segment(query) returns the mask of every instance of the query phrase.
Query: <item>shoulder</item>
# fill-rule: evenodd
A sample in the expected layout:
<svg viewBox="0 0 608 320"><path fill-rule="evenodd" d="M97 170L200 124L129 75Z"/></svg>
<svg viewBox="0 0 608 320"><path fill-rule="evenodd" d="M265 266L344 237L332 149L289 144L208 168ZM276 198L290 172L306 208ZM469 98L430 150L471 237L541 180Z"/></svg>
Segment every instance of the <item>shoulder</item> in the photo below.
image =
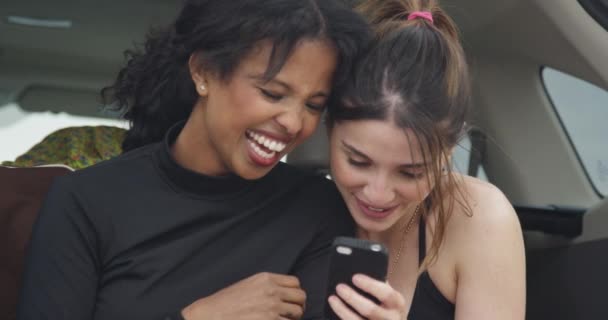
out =
<svg viewBox="0 0 608 320"><path fill-rule="evenodd" d="M486 264L503 260L498 256L523 255L523 239L521 227L516 212L503 192L493 185L475 178L464 176L458 176L461 182L465 206L457 205L453 215L448 223L448 233L452 241L451 249L457 251L457 258L461 266L471 264Z"/></svg>
<svg viewBox="0 0 608 320"><path fill-rule="evenodd" d="M455 211L448 225L449 236L445 243L453 257L452 273L456 286L455 294L457 315L467 319L474 315L478 318L524 319L520 315L525 312L525 252L522 233L516 213L506 197L499 189L492 185L474 178L462 177L462 185L465 198L468 202L471 210L471 215L462 214L461 209Z"/></svg>
<svg viewBox="0 0 608 320"><path fill-rule="evenodd" d="M510 202L501 190L492 184L472 177L458 175L457 178L463 191L460 197L465 205L461 205L457 206L453 217L454 222L467 231L483 231L481 230L493 231L514 229L519 229L519 222L515 211Z"/></svg>
<svg viewBox="0 0 608 320"><path fill-rule="evenodd" d="M126 208L132 208L134 204L140 207L147 204L141 200L148 191L156 187L160 179L156 173L151 155L155 147L151 145L121 155L117 157L55 179L52 186L47 195L44 214L50 217L44 221L54 224L53 220L60 221L58 217L63 217L64 221L73 221L94 228L99 235L104 236L109 235L115 222L125 217Z"/></svg>
<svg viewBox="0 0 608 320"><path fill-rule="evenodd" d="M103 161L94 165L75 172L70 176L76 182L88 182L92 180L100 182L103 181L128 177L132 179L136 175L152 165L152 154L155 149L156 151L157 144L154 144L145 146L123 154L109 160Z"/></svg>
<svg viewBox="0 0 608 320"><path fill-rule="evenodd" d="M155 185L156 170L154 166L151 154L154 149L153 144L99 163L81 170L78 170L57 179L55 188L67 192L80 201L87 202L94 204L101 202L105 203L104 206L109 204L110 198L116 200L115 197L120 194L129 194L136 190L146 186Z"/></svg>

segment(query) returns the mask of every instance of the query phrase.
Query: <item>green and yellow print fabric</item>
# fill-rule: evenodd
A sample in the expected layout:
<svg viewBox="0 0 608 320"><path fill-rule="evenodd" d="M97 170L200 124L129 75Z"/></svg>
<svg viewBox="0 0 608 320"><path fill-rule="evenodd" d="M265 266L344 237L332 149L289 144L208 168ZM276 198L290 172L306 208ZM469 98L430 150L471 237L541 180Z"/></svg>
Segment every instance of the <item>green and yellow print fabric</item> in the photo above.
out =
<svg viewBox="0 0 608 320"><path fill-rule="evenodd" d="M72 127L61 129L50 134L24 154L20 156L14 161L5 161L1 165L16 167L29 167L52 164L64 164L76 170L84 168L105 160L118 156L122 153L121 145L125 136L126 130L121 128L108 126L84 126L82 127Z"/></svg>

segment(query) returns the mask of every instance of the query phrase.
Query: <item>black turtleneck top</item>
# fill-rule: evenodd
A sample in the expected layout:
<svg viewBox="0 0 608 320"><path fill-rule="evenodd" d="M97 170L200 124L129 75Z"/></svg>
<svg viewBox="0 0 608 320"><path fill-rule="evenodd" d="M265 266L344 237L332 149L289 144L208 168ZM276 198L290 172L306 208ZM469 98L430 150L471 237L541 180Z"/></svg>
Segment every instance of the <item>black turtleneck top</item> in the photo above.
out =
<svg viewBox="0 0 608 320"><path fill-rule="evenodd" d="M103 319L162 319L195 301L254 274L262 272L296 275L307 293L306 318L321 319L325 297L325 278L331 242L336 235L352 235L354 225L333 183L324 178L280 163L268 174L259 180L249 181L235 176L219 177L204 176L183 168L172 159L169 148L181 130L179 124L170 130L164 142L147 146L94 166L57 179L52 186L34 227L28 252L17 319L62 319L66 320Z"/></svg>

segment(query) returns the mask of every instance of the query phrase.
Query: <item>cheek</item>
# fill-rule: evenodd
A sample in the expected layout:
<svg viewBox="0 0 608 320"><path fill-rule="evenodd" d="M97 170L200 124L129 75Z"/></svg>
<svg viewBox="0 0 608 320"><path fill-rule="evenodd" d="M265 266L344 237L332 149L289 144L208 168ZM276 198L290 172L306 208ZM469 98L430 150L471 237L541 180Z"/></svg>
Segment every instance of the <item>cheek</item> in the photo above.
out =
<svg viewBox="0 0 608 320"><path fill-rule="evenodd" d="M401 198L411 201L420 201L424 200L429 193L431 189L425 179L420 179L422 180L401 183L397 190Z"/></svg>
<svg viewBox="0 0 608 320"><path fill-rule="evenodd" d="M332 156L331 161L331 166L332 178L340 189L352 189L365 184L365 176L360 172L351 166L346 160L339 156Z"/></svg>
<svg viewBox="0 0 608 320"><path fill-rule="evenodd" d="M315 131L319 123L321 118L321 114L312 114L307 112L309 111L303 111L308 113L303 116L303 120L302 135L306 138L310 137Z"/></svg>
<svg viewBox="0 0 608 320"><path fill-rule="evenodd" d="M240 119L247 119L249 114L250 115L257 112L264 107L266 103L262 99L256 89L248 85L241 84L239 85L235 85L229 97L226 107L233 108L233 111L241 115Z"/></svg>
<svg viewBox="0 0 608 320"><path fill-rule="evenodd" d="M273 118L272 109L269 107L267 102L262 99L254 89L243 88L238 90L234 90L235 94L229 95L222 106L221 115L218 116L218 122L221 122L224 130L232 132L230 134L241 135L245 129L253 127ZM228 135L230 133L227 132L224 134Z"/></svg>

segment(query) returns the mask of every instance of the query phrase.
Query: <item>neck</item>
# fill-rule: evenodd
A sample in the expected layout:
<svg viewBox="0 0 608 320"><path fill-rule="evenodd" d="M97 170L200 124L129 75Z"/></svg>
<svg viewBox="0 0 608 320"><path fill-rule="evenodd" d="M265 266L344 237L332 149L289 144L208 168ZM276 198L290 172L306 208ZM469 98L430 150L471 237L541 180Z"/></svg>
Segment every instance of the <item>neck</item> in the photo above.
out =
<svg viewBox="0 0 608 320"><path fill-rule="evenodd" d="M183 167L203 175L212 176L222 176L228 173L226 168L221 165L222 162L213 148L208 138L204 133L206 132L204 123L201 115L197 115L197 111L203 109L195 105L190 117L176 139L175 143L171 147L171 153L176 162Z"/></svg>

